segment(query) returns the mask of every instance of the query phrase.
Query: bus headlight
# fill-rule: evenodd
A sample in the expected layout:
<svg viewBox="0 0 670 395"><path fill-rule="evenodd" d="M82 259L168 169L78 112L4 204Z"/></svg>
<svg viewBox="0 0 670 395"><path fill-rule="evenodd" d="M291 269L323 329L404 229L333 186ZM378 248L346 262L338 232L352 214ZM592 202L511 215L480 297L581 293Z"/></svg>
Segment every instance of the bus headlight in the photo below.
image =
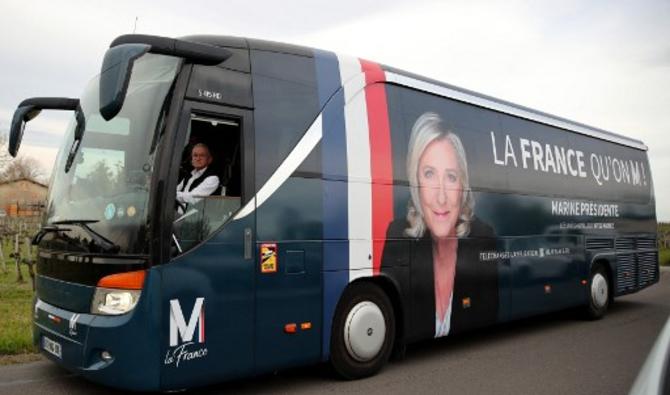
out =
<svg viewBox="0 0 670 395"><path fill-rule="evenodd" d="M99 280L96 288L91 307L91 314L114 315L118 315L126 313L132 310L136 305L140 297L146 274L146 270L133 271L114 274L103 277Z"/></svg>
<svg viewBox="0 0 670 395"><path fill-rule="evenodd" d="M91 310L91 314L114 315L118 315L126 313L132 310L136 305L141 294L141 290L110 289L97 287L93 299Z"/></svg>

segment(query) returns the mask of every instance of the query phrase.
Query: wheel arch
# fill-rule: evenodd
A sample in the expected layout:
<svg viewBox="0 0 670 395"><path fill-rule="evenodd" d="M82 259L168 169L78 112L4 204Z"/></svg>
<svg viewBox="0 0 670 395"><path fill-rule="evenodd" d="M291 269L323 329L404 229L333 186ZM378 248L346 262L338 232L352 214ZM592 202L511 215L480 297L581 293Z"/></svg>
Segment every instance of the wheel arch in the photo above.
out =
<svg viewBox="0 0 670 395"><path fill-rule="evenodd" d="M349 283L343 291L337 304L341 303L341 299L348 288L354 285L367 283L376 285L386 294L390 301L393 308L393 312L395 317L395 337L394 350L398 350L404 346L406 337L405 319L406 313L399 285L396 280L384 273L379 273L379 275L374 276L360 277Z"/></svg>
<svg viewBox="0 0 670 395"><path fill-rule="evenodd" d="M607 275L607 279L610 290L609 296L610 302L614 299L614 296L616 292L615 283L615 278L614 276L616 272L615 263L615 256L596 255L592 259L589 273L591 273L599 267L602 267Z"/></svg>

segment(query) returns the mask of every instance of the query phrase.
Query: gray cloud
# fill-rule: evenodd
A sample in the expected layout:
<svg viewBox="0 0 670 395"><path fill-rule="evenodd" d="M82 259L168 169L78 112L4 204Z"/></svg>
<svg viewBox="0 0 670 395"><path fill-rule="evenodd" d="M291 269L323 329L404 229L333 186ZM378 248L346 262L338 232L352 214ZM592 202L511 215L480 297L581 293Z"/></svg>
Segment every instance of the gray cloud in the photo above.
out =
<svg viewBox="0 0 670 395"><path fill-rule="evenodd" d="M63 139L62 135L51 132L40 131L34 130L30 130L25 133L22 143L23 144L39 147L56 148L60 147L61 143Z"/></svg>

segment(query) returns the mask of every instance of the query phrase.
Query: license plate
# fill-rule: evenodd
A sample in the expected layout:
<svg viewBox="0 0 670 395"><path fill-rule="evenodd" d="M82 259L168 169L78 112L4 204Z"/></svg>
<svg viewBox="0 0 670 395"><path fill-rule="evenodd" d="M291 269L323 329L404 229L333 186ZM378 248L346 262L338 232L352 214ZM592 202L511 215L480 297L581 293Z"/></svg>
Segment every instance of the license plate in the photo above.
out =
<svg viewBox="0 0 670 395"><path fill-rule="evenodd" d="M61 344L57 342L52 340L45 336L43 336L42 339L42 346L44 350L55 356L59 358L62 358L62 349Z"/></svg>

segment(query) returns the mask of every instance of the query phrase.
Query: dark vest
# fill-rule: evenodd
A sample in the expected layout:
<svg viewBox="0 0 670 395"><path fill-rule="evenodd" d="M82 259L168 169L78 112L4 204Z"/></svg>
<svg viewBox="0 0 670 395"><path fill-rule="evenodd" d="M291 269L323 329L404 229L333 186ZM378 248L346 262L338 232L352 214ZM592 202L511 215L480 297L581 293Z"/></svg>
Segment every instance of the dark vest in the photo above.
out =
<svg viewBox="0 0 670 395"><path fill-rule="evenodd" d="M214 170L210 166L201 175L192 182L188 190L190 192L203 182L207 177L214 176L218 176ZM184 192L187 184L191 176L189 172L189 177L181 180L183 186L180 188L180 192ZM217 195L221 193L221 185L219 185L215 191L210 194L212 195Z"/></svg>

